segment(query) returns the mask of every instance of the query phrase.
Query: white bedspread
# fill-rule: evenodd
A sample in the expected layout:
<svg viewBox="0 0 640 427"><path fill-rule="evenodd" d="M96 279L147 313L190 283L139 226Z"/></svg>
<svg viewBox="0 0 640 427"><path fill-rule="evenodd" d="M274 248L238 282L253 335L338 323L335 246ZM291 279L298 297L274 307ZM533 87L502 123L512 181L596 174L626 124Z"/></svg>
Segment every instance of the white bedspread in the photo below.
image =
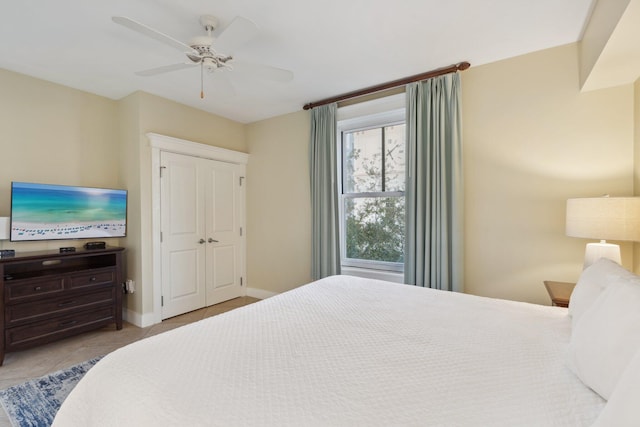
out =
<svg viewBox="0 0 640 427"><path fill-rule="evenodd" d="M507 426L581 426L593 423L606 402L587 388L564 366L571 325L565 309L471 296L345 276L335 276L306 285L279 296L140 341L111 353L90 370L65 401L55 420L54 426Z"/></svg>

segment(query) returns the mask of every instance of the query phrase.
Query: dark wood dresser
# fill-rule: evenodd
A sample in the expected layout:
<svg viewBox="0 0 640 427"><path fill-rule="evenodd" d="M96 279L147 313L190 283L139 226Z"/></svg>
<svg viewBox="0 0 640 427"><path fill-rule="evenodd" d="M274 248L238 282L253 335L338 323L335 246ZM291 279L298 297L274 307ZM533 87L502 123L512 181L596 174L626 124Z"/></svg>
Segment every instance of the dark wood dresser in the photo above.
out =
<svg viewBox="0 0 640 427"><path fill-rule="evenodd" d="M17 253L14 257L0 258L0 305L2 312L0 319L0 366L6 352L29 348L114 323L118 330L122 329L122 316L123 270L122 255L125 248L115 247L104 249L86 250L78 249L74 252L45 251Z"/></svg>

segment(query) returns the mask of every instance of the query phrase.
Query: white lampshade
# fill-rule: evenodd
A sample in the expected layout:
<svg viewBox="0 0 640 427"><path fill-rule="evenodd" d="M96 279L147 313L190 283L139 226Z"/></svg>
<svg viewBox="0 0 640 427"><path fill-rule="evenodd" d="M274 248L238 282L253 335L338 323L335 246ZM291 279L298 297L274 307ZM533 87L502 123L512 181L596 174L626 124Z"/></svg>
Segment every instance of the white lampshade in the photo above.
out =
<svg viewBox="0 0 640 427"><path fill-rule="evenodd" d="M6 217L0 217L0 240L8 240L10 237L10 218Z"/></svg>
<svg viewBox="0 0 640 427"><path fill-rule="evenodd" d="M640 241L640 197L598 197L596 198L576 198L567 200L566 227L567 236L607 240Z"/></svg>
<svg viewBox="0 0 640 427"><path fill-rule="evenodd" d="M602 240L601 243L588 243L585 255L585 268L600 258L608 258L620 263L620 251L618 245L606 243L605 240L629 241L640 241L640 197L607 197L567 199L566 232L568 236Z"/></svg>

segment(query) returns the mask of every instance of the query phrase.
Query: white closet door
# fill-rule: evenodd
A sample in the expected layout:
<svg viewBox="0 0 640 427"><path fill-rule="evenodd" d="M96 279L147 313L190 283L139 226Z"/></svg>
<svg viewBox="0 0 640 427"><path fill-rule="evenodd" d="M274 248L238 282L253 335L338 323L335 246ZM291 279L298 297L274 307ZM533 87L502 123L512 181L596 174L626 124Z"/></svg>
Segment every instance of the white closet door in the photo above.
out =
<svg viewBox="0 0 640 427"><path fill-rule="evenodd" d="M203 240L206 226L204 212L203 184L200 175L199 159L190 156L161 152L162 173L161 184L161 218L162 240L161 244L162 262L162 319L168 318L204 307L206 300L206 244Z"/></svg>
<svg viewBox="0 0 640 427"><path fill-rule="evenodd" d="M162 319L174 316L241 296L244 244L243 234L244 200L240 181L243 168L234 164L172 153L161 152L162 177L161 182L162 276Z"/></svg>
<svg viewBox="0 0 640 427"><path fill-rule="evenodd" d="M233 164L208 160L205 169L207 194L205 198L207 217L206 222L207 238L207 280L206 305L210 306L242 295L241 277L242 267L243 240L241 235L242 229L243 208L240 187L240 168Z"/></svg>

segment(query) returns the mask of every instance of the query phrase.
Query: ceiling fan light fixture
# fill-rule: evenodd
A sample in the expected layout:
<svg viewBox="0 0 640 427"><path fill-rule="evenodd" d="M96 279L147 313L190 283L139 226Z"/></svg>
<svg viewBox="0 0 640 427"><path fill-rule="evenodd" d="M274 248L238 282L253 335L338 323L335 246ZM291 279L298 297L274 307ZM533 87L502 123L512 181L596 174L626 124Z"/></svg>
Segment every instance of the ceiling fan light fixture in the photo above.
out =
<svg viewBox="0 0 640 427"><path fill-rule="evenodd" d="M204 67L208 72L213 73L219 66L218 62L213 58L209 57L205 57L202 61Z"/></svg>

